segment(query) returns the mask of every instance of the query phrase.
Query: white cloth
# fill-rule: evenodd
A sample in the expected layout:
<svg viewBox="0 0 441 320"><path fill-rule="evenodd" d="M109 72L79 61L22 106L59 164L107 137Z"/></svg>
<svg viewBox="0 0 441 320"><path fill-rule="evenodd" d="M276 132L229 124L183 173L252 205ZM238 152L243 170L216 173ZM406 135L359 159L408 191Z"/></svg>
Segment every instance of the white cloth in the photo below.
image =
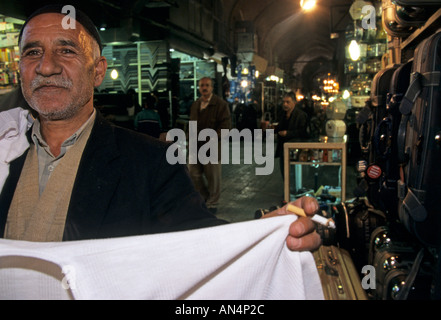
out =
<svg viewBox="0 0 441 320"><path fill-rule="evenodd" d="M9 174L9 163L23 154L29 145L26 135L27 130L31 127L32 123L29 111L21 108L16 108L1 112L0 113L0 194L4 184Z"/></svg>
<svg viewBox="0 0 441 320"><path fill-rule="evenodd" d="M171 233L111 239L53 243L35 243L0 239L0 299L146 299L175 300L180 299L221 300L324 299L322 289L313 255L309 252L291 252L285 244L288 227L297 217L291 215L261 220L256 220L202 229Z"/></svg>

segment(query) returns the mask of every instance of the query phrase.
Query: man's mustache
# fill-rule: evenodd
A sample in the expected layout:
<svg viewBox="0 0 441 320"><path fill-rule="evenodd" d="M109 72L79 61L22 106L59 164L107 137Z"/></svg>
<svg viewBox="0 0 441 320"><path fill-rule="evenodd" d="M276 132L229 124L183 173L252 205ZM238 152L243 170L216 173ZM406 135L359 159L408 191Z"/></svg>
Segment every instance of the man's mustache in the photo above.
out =
<svg viewBox="0 0 441 320"><path fill-rule="evenodd" d="M63 78L62 77L58 77L48 78L39 76L32 80L30 86L33 91L42 87L46 86L50 86L59 87L67 89L72 88L73 84L72 80Z"/></svg>

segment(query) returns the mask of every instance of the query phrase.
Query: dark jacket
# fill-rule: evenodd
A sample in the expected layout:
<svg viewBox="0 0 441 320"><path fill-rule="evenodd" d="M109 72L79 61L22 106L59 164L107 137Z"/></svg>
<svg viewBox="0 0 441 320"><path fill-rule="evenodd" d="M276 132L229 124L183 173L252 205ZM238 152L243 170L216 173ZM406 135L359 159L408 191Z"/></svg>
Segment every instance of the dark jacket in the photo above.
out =
<svg viewBox="0 0 441 320"><path fill-rule="evenodd" d="M194 102L191 108L190 121L198 121L197 126L198 134L201 130L209 128L216 130L219 138L221 137L221 129L231 129L231 118L228 103L214 93L208 105L205 110L200 111L201 102L201 98Z"/></svg>
<svg viewBox="0 0 441 320"><path fill-rule="evenodd" d="M286 119L286 115L285 111L279 118L280 120L279 124L275 130L276 135L279 131L287 130L287 135L284 137L277 135L277 146L275 156L278 157L282 156L283 152L283 145L285 142L300 141L305 141L309 138L308 127L308 117L306 113L305 113L297 104L291 114L289 119Z"/></svg>
<svg viewBox="0 0 441 320"><path fill-rule="evenodd" d="M81 159L68 210L63 241L130 236L183 230L217 225L225 223L209 213L200 195L194 188L185 165L169 165L165 157L168 145L145 135L111 125L98 112L92 132ZM10 173L0 196L0 237L4 236L4 229L10 204L27 153L10 163Z"/></svg>

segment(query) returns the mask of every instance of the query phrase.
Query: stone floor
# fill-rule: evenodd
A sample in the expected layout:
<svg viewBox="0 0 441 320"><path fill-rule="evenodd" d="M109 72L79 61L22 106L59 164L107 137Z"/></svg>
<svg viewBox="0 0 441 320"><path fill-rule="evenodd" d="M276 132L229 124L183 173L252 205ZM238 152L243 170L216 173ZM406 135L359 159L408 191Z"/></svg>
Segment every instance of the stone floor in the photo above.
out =
<svg viewBox="0 0 441 320"><path fill-rule="evenodd" d="M256 210L261 209L269 209L270 207L280 205L284 199L284 186L282 177L280 171L278 159L274 159L274 169L272 173L268 175L256 175L256 167L262 167L265 165L250 164L243 164L243 144L234 152L241 152L241 164L222 164L222 175L221 196L217 214L218 217L231 222L239 222L253 219ZM356 182L355 170L352 166L347 166L347 186L346 199L353 199L352 192ZM337 176L333 171L325 171L320 173L321 182L327 181L326 176Z"/></svg>

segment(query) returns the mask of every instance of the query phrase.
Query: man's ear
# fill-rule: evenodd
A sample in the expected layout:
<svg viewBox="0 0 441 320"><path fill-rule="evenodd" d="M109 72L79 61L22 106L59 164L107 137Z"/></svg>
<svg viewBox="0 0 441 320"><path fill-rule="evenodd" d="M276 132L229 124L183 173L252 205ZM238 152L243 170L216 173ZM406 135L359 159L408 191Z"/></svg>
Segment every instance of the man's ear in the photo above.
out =
<svg viewBox="0 0 441 320"><path fill-rule="evenodd" d="M102 56L98 58L95 63L95 79L94 86L96 87L100 86L103 81L106 74L107 66L107 61L105 57L103 56Z"/></svg>

